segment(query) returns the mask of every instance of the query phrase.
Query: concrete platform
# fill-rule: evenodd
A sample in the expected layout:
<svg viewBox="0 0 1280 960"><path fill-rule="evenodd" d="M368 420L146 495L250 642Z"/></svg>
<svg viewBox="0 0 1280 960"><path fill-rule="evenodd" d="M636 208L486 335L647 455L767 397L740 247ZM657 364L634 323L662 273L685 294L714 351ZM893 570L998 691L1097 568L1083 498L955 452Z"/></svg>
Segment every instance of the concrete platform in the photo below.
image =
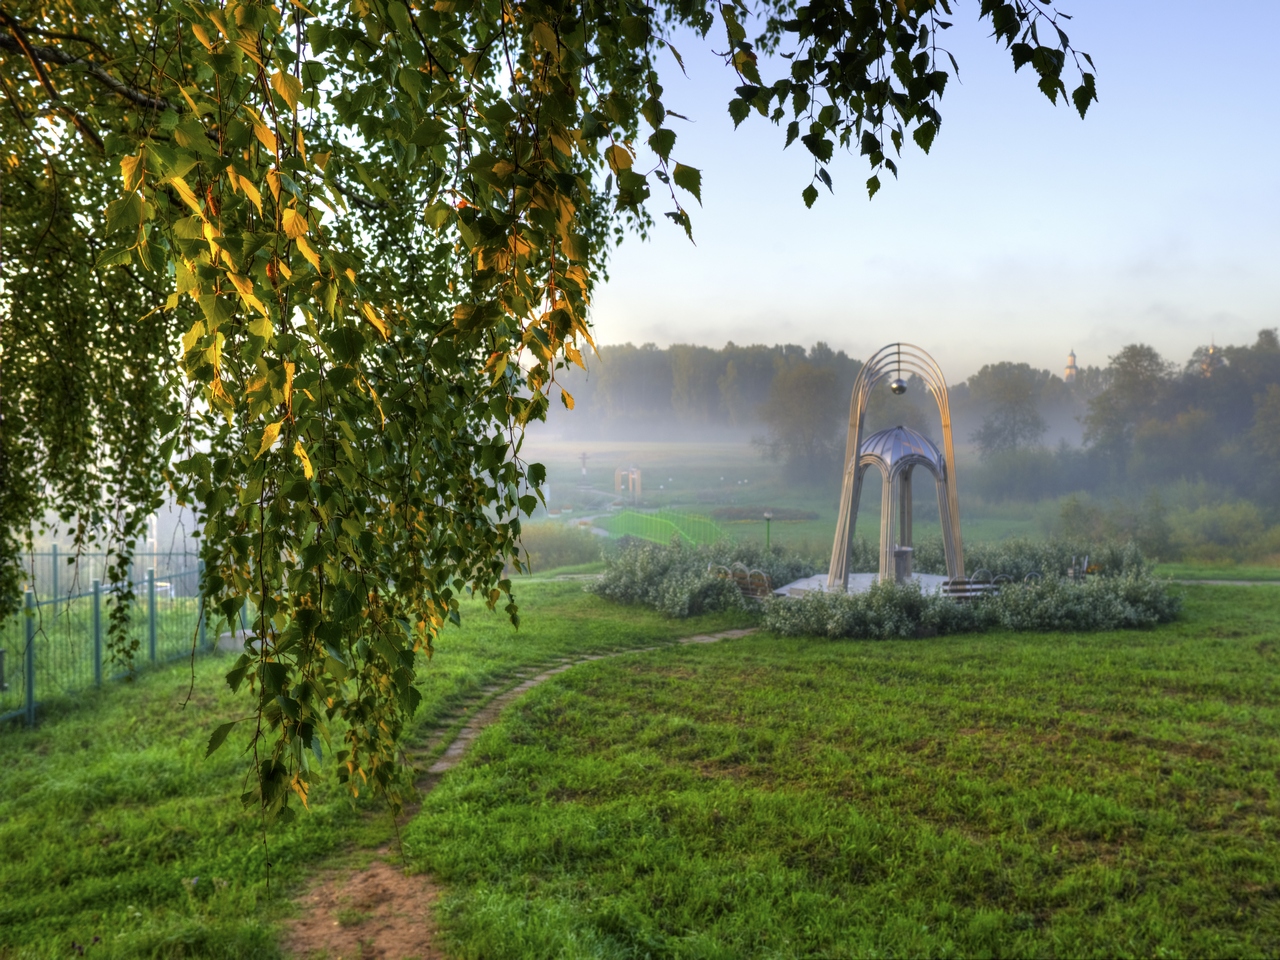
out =
<svg viewBox="0 0 1280 960"><path fill-rule="evenodd" d="M826 592L828 574L824 573L800 579L775 590L774 595L786 597L798 597L812 591ZM878 579L878 574L866 573L851 573L846 582L846 592L851 593L866 593ZM918 586L925 593L937 593L948 578L940 575L916 574L910 578L910 582Z"/></svg>

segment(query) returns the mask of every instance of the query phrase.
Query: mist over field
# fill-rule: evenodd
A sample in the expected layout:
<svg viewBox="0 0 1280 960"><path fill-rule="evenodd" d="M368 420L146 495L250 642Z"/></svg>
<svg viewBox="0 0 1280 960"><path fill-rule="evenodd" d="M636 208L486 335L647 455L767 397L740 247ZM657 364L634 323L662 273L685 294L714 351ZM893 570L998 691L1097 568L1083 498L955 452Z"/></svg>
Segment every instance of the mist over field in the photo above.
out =
<svg viewBox="0 0 1280 960"><path fill-rule="evenodd" d="M1280 342L1274 329L1263 329L1250 344L1203 346L1186 357L1164 356L1157 344L1131 344L1112 357L1080 358L1075 369L1044 370L993 355L976 374L949 385L962 515L966 539L1064 535L1137 541L1147 555L1162 562L1280 563ZM828 551L835 520L850 396L862 360L824 345L728 345L720 349L691 345L603 345L585 370L562 371L559 382L574 408L554 402L547 422L531 429L524 454L547 463L552 520L606 507L670 508L705 515L729 525L734 537L764 538L763 511L773 512L772 541ZM868 431L903 423L941 443L937 410L921 383L915 381L901 398L882 388L872 394ZM873 538L878 527L879 489L873 470L862 498L858 531ZM915 484L917 523L937 524L932 484ZM640 467L641 493L637 498L613 473Z"/></svg>

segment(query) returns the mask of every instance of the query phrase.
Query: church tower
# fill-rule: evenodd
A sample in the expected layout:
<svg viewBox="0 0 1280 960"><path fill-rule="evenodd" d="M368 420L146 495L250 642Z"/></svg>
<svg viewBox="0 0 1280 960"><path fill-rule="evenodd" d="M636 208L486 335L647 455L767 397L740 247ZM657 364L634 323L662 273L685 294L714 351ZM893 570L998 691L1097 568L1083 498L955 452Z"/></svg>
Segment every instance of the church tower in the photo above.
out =
<svg viewBox="0 0 1280 960"><path fill-rule="evenodd" d="M1073 350L1069 352L1068 359L1064 372L1063 379L1068 384L1076 382L1078 373L1078 369L1076 361L1076 355Z"/></svg>

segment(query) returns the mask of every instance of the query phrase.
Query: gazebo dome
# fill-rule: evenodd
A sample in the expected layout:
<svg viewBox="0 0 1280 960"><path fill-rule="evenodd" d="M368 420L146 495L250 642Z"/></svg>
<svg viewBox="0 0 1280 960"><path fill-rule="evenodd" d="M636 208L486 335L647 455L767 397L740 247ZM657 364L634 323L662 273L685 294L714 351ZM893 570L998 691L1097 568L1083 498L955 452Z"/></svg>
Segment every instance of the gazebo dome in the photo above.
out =
<svg viewBox="0 0 1280 960"><path fill-rule="evenodd" d="M888 478L912 466L923 465L938 478L945 478L945 460L933 442L918 432L900 425L874 433L861 444L859 465L877 464Z"/></svg>

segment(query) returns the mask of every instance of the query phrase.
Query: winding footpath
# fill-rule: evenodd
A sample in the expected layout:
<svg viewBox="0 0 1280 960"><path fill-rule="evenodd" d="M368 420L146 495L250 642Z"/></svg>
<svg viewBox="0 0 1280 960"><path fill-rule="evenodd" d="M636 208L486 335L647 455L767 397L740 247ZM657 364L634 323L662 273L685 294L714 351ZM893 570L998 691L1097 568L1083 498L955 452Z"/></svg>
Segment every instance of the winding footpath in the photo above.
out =
<svg viewBox="0 0 1280 960"><path fill-rule="evenodd" d="M379 848L366 865L328 869L296 902L300 914L286 925L281 944L283 954L301 959L324 955L328 960L399 960L404 957L443 960L445 955L436 944L436 930L430 911L441 890L425 875L410 875L393 862L396 858L391 843ZM529 690L580 664L690 644L706 644L744 637L757 631L751 628L696 635L646 647L562 659L534 674L533 669L515 673L515 684L490 686L444 721L418 746L406 752L408 761L416 766L430 762L415 784L421 796L430 792L447 772L459 764L482 731L498 720L503 710ZM418 811L416 807L406 811L402 823Z"/></svg>

